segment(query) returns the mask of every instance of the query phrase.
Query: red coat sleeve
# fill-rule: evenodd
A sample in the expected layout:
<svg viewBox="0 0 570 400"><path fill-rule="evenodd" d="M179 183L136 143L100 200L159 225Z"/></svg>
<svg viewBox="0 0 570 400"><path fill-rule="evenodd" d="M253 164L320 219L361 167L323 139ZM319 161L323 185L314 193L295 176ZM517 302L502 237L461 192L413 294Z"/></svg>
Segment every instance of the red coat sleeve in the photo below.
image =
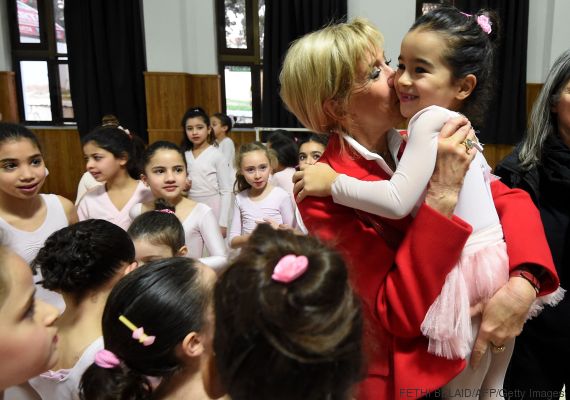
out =
<svg viewBox="0 0 570 400"><path fill-rule="evenodd" d="M449 219L436 212L427 205L423 205L407 231L401 244L395 253L374 229L368 226L358 217L353 209L335 204L331 198L321 198L309 197L299 204L304 223L310 232L338 249L344 256L349 268L352 282L369 312L379 321L383 328L393 335L405 337L421 336L420 326L428 309L440 292L446 276L456 263L468 237L471 232L471 227L458 218Z"/></svg>
<svg viewBox="0 0 570 400"><path fill-rule="evenodd" d="M493 181L491 186L494 203L500 218L505 238L509 260L509 266L511 270L524 264L532 264L543 268L545 272L541 278L541 287L540 296L550 293L558 288L559 282L538 209L536 208L527 192L519 189L511 189L499 181Z"/></svg>

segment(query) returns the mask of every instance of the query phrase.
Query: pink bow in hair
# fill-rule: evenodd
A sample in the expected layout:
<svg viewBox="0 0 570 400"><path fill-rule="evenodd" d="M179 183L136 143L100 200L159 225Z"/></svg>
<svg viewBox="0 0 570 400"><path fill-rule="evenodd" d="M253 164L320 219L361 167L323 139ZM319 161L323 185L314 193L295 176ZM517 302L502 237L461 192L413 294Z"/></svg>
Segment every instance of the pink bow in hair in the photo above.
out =
<svg viewBox="0 0 570 400"><path fill-rule="evenodd" d="M119 315L119 320L126 326L133 331L132 338L138 341L145 346L148 346L153 344L155 340L155 336L150 336L144 333L143 327L137 327L129 320L123 315Z"/></svg>
<svg viewBox="0 0 570 400"><path fill-rule="evenodd" d="M490 34L492 31L490 19L485 15L479 15L477 18L477 22L482 29L485 33Z"/></svg>
<svg viewBox="0 0 570 400"><path fill-rule="evenodd" d="M307 270L308 266L308 260L306 256L297 256L293 254L289 254L281 258L273 270L272 279L279 282L288 283L296 279L303 274Z"/></svg>

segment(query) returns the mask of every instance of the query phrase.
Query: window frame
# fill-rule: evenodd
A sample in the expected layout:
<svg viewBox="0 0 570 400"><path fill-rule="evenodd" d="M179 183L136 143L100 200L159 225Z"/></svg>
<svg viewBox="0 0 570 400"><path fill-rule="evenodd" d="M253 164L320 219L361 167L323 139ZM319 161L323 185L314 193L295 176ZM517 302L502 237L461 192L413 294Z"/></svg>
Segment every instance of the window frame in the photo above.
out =
<svg viewBox="0 0 570 400"><path fill-rule="evenodd" d="M59 64L69 64L68 54L58 53L55 24L54 3L58 0L37 0L39 33L40 43L21 43L20 37L17 4L18 0L7 0L12 63L16 78L16 86L20 120L27 125L34 126L42 125L53 126L75 124L75 118L63 118L63 102L60 84ZM23 61L39 61L46 62L48 75L48 83L52 120L26 120L21 69L20 63Z"/></svg>
<svg viewBox="0 0 570 400"><path fill-rule="evenodd" d="M251 128L255 126L259 126L261 122L262 92L262 77L263 63L259 40L260 36L259 27L259 0L245 0L246 20L246 37L247 49L238 49L228 48L226 44L225 19L225 0L215 0L216 11L218 58L218 68L221 84L222 112L227 115L227 107L225 91L225 66L246 66L250 67L252 76L252 124L236 123L235 128Z"/></svg>

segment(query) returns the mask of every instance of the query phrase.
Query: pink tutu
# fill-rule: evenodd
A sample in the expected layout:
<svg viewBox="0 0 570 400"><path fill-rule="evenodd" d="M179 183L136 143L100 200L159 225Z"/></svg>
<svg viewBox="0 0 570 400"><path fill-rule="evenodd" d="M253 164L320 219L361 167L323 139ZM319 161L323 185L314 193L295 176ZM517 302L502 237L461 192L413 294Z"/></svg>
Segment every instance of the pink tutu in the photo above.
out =
<svg viewBox="0 0 570 400"><path fill-rule="evenodd" d="M429 309L421 326L422 333L429 339L428 352L449 359L464 359L470 354L474 339L472 332L470 307L480 303L486 303L495 293L499 289L506 284L509 278L509 263L501 226L496 225L471 234L457 264L448 274L441 292ZM529 312L527 319L536 316L543 308L545 304L556 305L564 296L564 289L559 288L553 293L536 299Z"/></svg>

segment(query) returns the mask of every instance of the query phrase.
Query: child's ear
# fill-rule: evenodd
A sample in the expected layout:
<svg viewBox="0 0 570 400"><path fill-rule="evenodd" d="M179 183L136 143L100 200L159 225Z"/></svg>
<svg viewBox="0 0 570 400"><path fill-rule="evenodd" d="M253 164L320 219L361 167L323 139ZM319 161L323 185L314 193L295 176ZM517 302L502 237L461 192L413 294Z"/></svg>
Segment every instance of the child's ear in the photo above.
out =
<svg viewBox="0 0 570 400"><path fill-rule="evenodd" d="M126 275L138 268L138 262L135 260L126 267L125 271L125 275Z"/></svg>
<svg viewBox="0 0 570 400"><path fill-rule="evenodd" d="M129 157L127 153L125 152L124 152L118 157L117 158L119 159L119 163L121 166L125 166L127 164Z"/></svg>
<svg viewBox="0 0 570 400"><path fill-rule="evenodd" d="M140 179L147 188L149 186L147 178L145 174L140 174Z"/></svg>
<svg viewBox="0 0 570 400"><path fill-rule="evenodd" d="M459 79L458 91L456 97L457 100L464 100L471 95L477 84L477 77L473 74L469 74L463 78Z"/></svg>
<svg viewBox="0 0 570 400"><path fill-rule="evenodd" d="M175 256L179 256L184 257L188 253L188 249L186 245L184 245L176 252Z"/></svg>
<svg viewBox="0 0 570 400"><path fill-rule="evenodd" d="M204 343L200 334L196 332L191 332L185 336L182 342L182 350L183 354L189 357L197 357L202 355L205 350Z"/></svg>

